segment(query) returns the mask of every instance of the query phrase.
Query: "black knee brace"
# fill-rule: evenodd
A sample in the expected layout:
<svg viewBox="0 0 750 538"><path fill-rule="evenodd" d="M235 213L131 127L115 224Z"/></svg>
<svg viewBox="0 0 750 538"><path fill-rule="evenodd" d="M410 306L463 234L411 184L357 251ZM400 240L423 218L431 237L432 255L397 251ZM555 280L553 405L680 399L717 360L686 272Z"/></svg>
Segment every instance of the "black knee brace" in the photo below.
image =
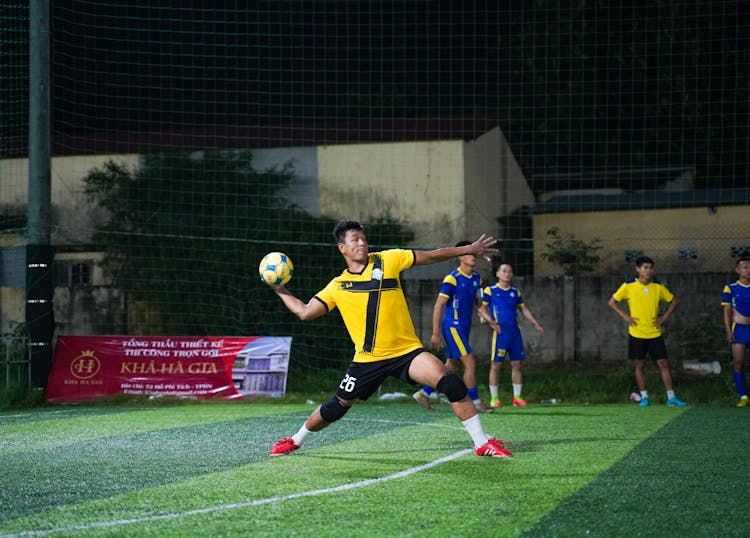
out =
<svg viewBox="0 0 750 538"><path fill-rule="evenodd" d="M320 410L321 417L328 423L332 423L340 419L348 412L349 408L342 403L339 399L334 396L328 401L321 405Z"/></svg>
<svg viewBox="0 0 750 538"><path fill-rule="evenodd" d="M436 390L444 394L448 398L449 402L457 402L463 399L467 394L467 388L463 381L458 376L455 372L447 372L436 385Z"/></svg>

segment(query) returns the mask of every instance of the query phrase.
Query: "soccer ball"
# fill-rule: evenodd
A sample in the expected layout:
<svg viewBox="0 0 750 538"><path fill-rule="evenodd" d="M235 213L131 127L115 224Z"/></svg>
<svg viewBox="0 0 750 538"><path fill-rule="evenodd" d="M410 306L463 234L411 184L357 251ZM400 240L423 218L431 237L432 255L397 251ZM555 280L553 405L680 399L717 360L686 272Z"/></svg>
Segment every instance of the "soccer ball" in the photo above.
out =
<svg viewBox="0 0 750 538"><path fill-rule="evenodd" d="M261 281L270 286L275 286L284 285L289 282L293 274L293 264L291 260L286 254L279 252L271 252L264 256L259 265L259 273Z"/></svg>

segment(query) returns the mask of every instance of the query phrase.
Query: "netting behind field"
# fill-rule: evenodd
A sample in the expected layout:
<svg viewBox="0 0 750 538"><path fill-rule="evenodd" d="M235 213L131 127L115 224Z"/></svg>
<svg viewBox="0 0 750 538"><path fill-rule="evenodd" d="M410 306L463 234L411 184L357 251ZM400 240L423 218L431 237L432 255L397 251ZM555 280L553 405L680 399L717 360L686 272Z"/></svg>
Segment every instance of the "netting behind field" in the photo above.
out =
<svg viewBox="0 0 750 538"><path fill-rule="evenodd" d="M667 273L731 273L734 261L749 244L741 235L748 194L748 3L740 1L595 3L537 2L334 1L202 2L96 2L80 0L51 4L53 158L52 212L56 267L55 315L59 333L293 335L295 361L305 372L340 367L351 356L351 346L336 313L312 324L300 324L257 279L256 266L264 252L281 249L292 257L296 270L291 289L305 301L343 267L329 231L344 216L364 219L373 247L399 245L421 248L449 245L483 231L500 237L503 254L528 281L561 273L632 276L631 260L638 251L651 255ZM25 12L17 5L2 23L14 29L3 42L2 171L4 236L22 243L23 229L12 224L25 193L24 159L27 122ZM437 272L408 288L430 291L415 310L416 324L428 332ZM592 245L598 259L590 269L564 267L560 260L579 257ZM557 227L563 240L561 257L551 259L549 231ZM567 328L554 322L563 312L542 314L560 340ZM582 278L577 291L595 297L599 290ZM709 298L720 294L713 281L702 290ZM4 298L3 328L14 312ZM530 304L541 304L545 296L530 294ZM481 266L484 278L493 279L490 266Z"/></svg>
<svg viewBox="0 0 750 538"><path fill-rule="evenodd" d="M28 122L29 64L28 7L24 2L8 2L3 5L0 19L0 98L0 158L5 158L15 154L20 156L27 134ZM14 160L0 165L0 236L0 246L23 245L22 241L11 238L11 233L22 231L25 223L25 197L19 195L19 191L25 191L27 180L24 163Z"/></svg>

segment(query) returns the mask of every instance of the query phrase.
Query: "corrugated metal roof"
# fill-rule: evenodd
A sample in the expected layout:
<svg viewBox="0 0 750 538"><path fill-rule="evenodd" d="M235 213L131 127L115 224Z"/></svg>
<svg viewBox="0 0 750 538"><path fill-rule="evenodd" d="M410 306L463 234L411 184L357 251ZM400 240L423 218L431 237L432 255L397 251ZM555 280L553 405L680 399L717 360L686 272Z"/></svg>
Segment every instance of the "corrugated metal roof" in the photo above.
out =
<svg viewBox="0 0 750 538"><path fill-rule="evenodd" d="M232 126L203 127L187 129L141 132L116 131L104 132L88 132L77 134L54 133L52 137L52 156L141 153L175 150L197 150L213 148L252 149L364 143L404 142L440 140L473 140L501 124L501 118L484 116L456 117L401 118L313 121L292 121L284 123ZM0 150L0 157L26 157L28 137L7 142L6 147Z"/></svg>
<svg viewBox="0 0 750 538"><path fill-rule="evenodd" d="M555 197L534 206L532 210L535 214L552 213L601 211L614 210L630 210L701 207L740 205L750 205L750 189L746 188L736 189L701 189L681 191L646 191L628 192L621 194L591 194L563 195ZM750 212L747 217L750 221Z"/></svg>

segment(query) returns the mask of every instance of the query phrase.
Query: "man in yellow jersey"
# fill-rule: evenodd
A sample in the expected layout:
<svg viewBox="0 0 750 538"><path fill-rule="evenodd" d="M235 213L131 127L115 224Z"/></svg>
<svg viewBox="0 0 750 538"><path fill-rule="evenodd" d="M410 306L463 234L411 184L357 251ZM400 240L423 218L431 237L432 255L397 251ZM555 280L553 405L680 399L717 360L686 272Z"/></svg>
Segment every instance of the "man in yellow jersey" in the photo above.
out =
<svg viewBox="0 0 750 538"><path fill-rule="evenodd" d="M629 326L628 356L634 360L636 381L641 394L640 407L650 406L650 399L646 390L645 361L647 356L656 361L667 393L666 405L672 407L683 407L687 404L675 396L666 348L661 327L674 311L677 305L677 300L667 287L653 279L654 263L652 259L646 256L641 256L636 259L635 265L638 277L623 283L609 300L608 304ZM628 303L629 313L625 312L617 303L624 300ZM659 306L662 301L669 304L663 314L659 315Z"/></svg>
<svg viewBox="0 0 750 538"><path fill-rule="evenodd" d="M342 220L334 226L333 235L348 267L305 304L281 285L273 288L288 309L303 321L317 319L337 307L355 347L354 357L340 383L334 397L316 408L297 433L276 442L269 452L271 456L286 455L300 448L308 435L321 430L342 417L359 400L365 400L375 393L386 377L395 377L412 384L424 384L433 386L446 395L455 414L459 418L474 444L477 456L506 457L511 455L501 440L490 437L485 432L473 403L468 397L466 385L455 372L450 372L436 356L424 349L415 331L400 281L400 272L415 265L426 265L467 254L484 256L496 251L494 238L483 236L469 245L425 251L392 249L370 254L363 226L356 221Z"/></svg>

